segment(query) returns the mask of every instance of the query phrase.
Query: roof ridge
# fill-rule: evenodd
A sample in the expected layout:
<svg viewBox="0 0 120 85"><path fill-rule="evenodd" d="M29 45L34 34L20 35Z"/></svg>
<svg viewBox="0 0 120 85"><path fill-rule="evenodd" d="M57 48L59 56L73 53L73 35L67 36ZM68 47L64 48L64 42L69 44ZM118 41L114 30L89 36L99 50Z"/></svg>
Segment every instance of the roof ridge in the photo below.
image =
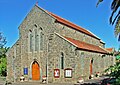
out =
<svg viewBox="0 0 120 85"><path fill-rule="evenodd" d="M48 12L49 14L56 18L58 22L62 23L75 29L76 30L80 31L88 35L98 39L100 40L100 38L99 38L94 34L86 29L70 21L59 16L51 12Z"/></svg>
<svg viewBox="0 0 120 85"><path fill-rule="evenodd" d="M100 46L99 45L100 48L108 52L110 52L104 48L103 48Z"/></svg>
<svg viewBox="0 0 120 85"><path fill-rule="evenodd" d="M90 51L100 53L106 54L110 52L107 51L103 48L99 46L98 46L88 43L78 40L74 39L69 37L63 36L57 33L55 33L55 34L64 39L79 49Z"/></svg>
<svg viewBox="0 0 120 85"><path fill-rule="evenodd" d="M112 48L105 48L107 51L112 52L110 51L115 51L114 47L110 47Z"/></svg>
<svg viewBox="0 0 120 85"><path fill-rule="evenodd" d="M52 13L52 12L47 12L51 14L54 15L64 20L70 22L72 24L76 25L77 26L81 28L86 30L85 28L80 27L80 26L64 18ZM87 30L87 31L89 31Z"/></svg>
<svg viewBox="0 0 120 85"><path fill-rule="evenodd" d="M78 47L78 46L73 43L69 41L63 36L58 33L55 32L55 34L62 38L66 40L75 46Z"/></svg>
<svg viewBox="0 0 120 85"><path fill-rule="evenodd" d="M51 14L50 15L48 11L41 7L37 5L34 5L46 13L53 18L55 19L57 18L53 17Z"/></svg>
<svg viewBox="0 0 120 85"><path fill-rule="evenodd" d="M86 29L86 30L92 34L96 37L101 40L100 38L90 31Z"/></svg>
<svg viewBox="0 0 120 85"><path fill-rule="evenodd" d="M45 12L50 16L54 18L61 23L71 27L75 29L76 30L80 31L90 36L100 40L100 38L98 37L90 31L72 22L57 15L44 9L44 8L38 6L38 5L34 5ZM58 19L59 17L59 21ZM64 21L64 22L63 23L63 21Z"/></svg>

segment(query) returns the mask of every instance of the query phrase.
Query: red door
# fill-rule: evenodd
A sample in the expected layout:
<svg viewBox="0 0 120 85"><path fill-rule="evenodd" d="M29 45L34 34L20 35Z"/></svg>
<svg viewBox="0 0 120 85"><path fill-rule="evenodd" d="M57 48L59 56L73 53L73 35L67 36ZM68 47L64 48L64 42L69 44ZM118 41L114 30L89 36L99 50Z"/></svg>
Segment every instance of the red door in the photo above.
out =
<svg viewBox="0 0 120 85"><path fill-rule="evenodd" d="M38 63L35 61L34 63L33 61L32 68L32 80L40 80L40 72Z"/></svg>
<svg viewBox="0 0 120 85"><path fill-rule="evenodd" d="M93 72L93 59L91 59L90 64L90 76Z"/></svg>
<svg viewBox="0 0 120 85"><path fill-rule="evenodd" d="M92 63L90 63L90 76L92 73Z"/></svg>

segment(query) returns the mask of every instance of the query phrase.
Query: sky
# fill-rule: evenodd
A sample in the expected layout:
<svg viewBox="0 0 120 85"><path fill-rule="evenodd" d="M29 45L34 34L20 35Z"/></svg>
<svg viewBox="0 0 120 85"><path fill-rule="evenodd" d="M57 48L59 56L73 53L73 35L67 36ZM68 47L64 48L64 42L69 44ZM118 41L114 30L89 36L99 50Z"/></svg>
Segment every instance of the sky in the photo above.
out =
<svg viewBox="0 0 120 85"><path fill-rule="evenodd" d="M101 39L106 43L105 47L108 48L114 47L117 51L120 43L114 35L114 26L110 25L109 23L109 19L111 12L110 8L111 0L104 0L96 9L96 6L97 0L0 0L0 30L6 38L7 39L7 43L6 45L7 47L11 47L17 41L19 37L19 30L18 28L19 26L30 11L33 8L37 1L38 1L38 5L44 9L68 20L90 31Z"/></svg>

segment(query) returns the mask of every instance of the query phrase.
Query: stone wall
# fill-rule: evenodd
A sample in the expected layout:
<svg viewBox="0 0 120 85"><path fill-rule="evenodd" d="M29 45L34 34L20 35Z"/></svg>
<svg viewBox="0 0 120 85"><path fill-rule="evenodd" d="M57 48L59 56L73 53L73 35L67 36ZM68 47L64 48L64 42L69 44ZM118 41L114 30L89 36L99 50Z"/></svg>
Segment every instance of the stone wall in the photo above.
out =
<svg viewBox="0 0 120 85"><path fill-rule="evenodd" d="M74 82L75 67L76 63L75 56L76 58L75 51L76 47L71 44L67 41L61 37L55 34L54 39L54 43L53 41L54 46L53 44L51 48L50 47L51 51L49 53L49 61L51 65L52 63L52 67L50 68L51 72L49 72L49 76L51 76L53 80L53 82ZM71 68L72 70L72 76L73 74L72 78L65 78L64 75L64 70L65 69L67 68ZM58 78L54 78L54 71L53 73L54 69L60 69L60 76L59 80ZM64 56L64 68L63 70L61 67L61 56Z"/></svg>
<svg viewBox="0 0 120 85"><path fill-rule="evenodd" d="M7 51L7 80L10 81L14 81L13 68L13 58L14 52L14 48L12 46L11 50L10 48L8 53Z"/></svg>
<svg viewBox="0 0 120 85"><path fill-rule="evenodd" d="M11 47L13 48L9 48L11 49L6 53L7 55L7 77L8 81L19 81L19 80L21 73L21 49L20 40L19 40Z"/></svg>
<svg viewBox="0 0 120 85"><path fill-rule="evenodd" d="M44 10L39 8L36 6L35 6L28 15L20 26L19 28L20 30L20 36L22 45L21 52L22 62L21 60L22 64L22 72L21 72L23 75L23 68L28 68L28 77L26 74L26 79L30 80L32 76L31 71L31 67L34 60L35 60L39 63L40 67L40 79L42 79L42 76L45 75L46 75L46 58L48 54L47 55L48 48L47 50L48 46L48 41L51 36L54 32L53 30L54 26L53 24L54 20L52 17L47 14ZM35 48L35 28L37 31L37 36L39 36L40 38L39 31L40 30L41 30L43 34L44 37L43 42L42 50L40 50L40 46L39 45L39 50L36 51ZM31 33L33 38L32 45L32 51L30 51L30 33ZM39 41L38 44L40 43Z"/></svg>
<svg viewBox="0 0 120 85"><path fill-rule="evenodd" d="M99 46L104 47L104 44L102 43L101 42L99 39L96 39L90 36L76 30L72 28L71 28L59 23L55 23L56 28L55 28L57 33L61 34L65 36L71 37L77 40L78 40L88 43L93 44Z"/></svg>
<svg viewBox="0 0 120 85"><path fill-rule="evenodd" d="M50 67L49 76L51 76L53 80L51 81L54 82L73 82L73 83L77 82L77 80L81 77L82 77L86 80L87 79L89 79L90 73L90 63L93 58L92 69L92 74L94 75L98 72L100 72L102 74L106 68L106 67L110 67L108 66L113 65L113 60L110 60L114 57L110 55L108 55L104 57L103 58L104 54L103 54L92 52L85 51L81 50L77 50L77 48L71 44L71 43L64 39L65 38L59 35L55 35L54 40L55 40L53 44L54 44L50 49L52 50L49 53L49 61L50 65L53 65L51 66ZM65 78L64 75L64 69L65 69L67 68L71 68L72 70L72 74L73 74L72 78ZM65 62L64 66L65 66L63 70L62 68L61 70L61 64L60 60L61 56L61 53L63 53L65 58L64 62ZM60 69L60 78L54 78L54 69ZM107 58L107 62L105 61Z"/></svg>

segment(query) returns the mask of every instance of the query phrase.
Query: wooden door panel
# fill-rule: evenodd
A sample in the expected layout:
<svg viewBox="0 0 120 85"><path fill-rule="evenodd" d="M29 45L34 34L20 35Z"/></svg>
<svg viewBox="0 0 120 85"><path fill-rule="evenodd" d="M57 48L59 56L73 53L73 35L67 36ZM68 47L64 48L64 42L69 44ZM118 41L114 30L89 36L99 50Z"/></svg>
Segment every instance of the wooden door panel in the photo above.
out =
<svg viewBox="0 0 120 85"><path fill-rule="evenodd" d="M32 80L40 80L40 73L39 66L36 62L32 64Z"/></svg>

